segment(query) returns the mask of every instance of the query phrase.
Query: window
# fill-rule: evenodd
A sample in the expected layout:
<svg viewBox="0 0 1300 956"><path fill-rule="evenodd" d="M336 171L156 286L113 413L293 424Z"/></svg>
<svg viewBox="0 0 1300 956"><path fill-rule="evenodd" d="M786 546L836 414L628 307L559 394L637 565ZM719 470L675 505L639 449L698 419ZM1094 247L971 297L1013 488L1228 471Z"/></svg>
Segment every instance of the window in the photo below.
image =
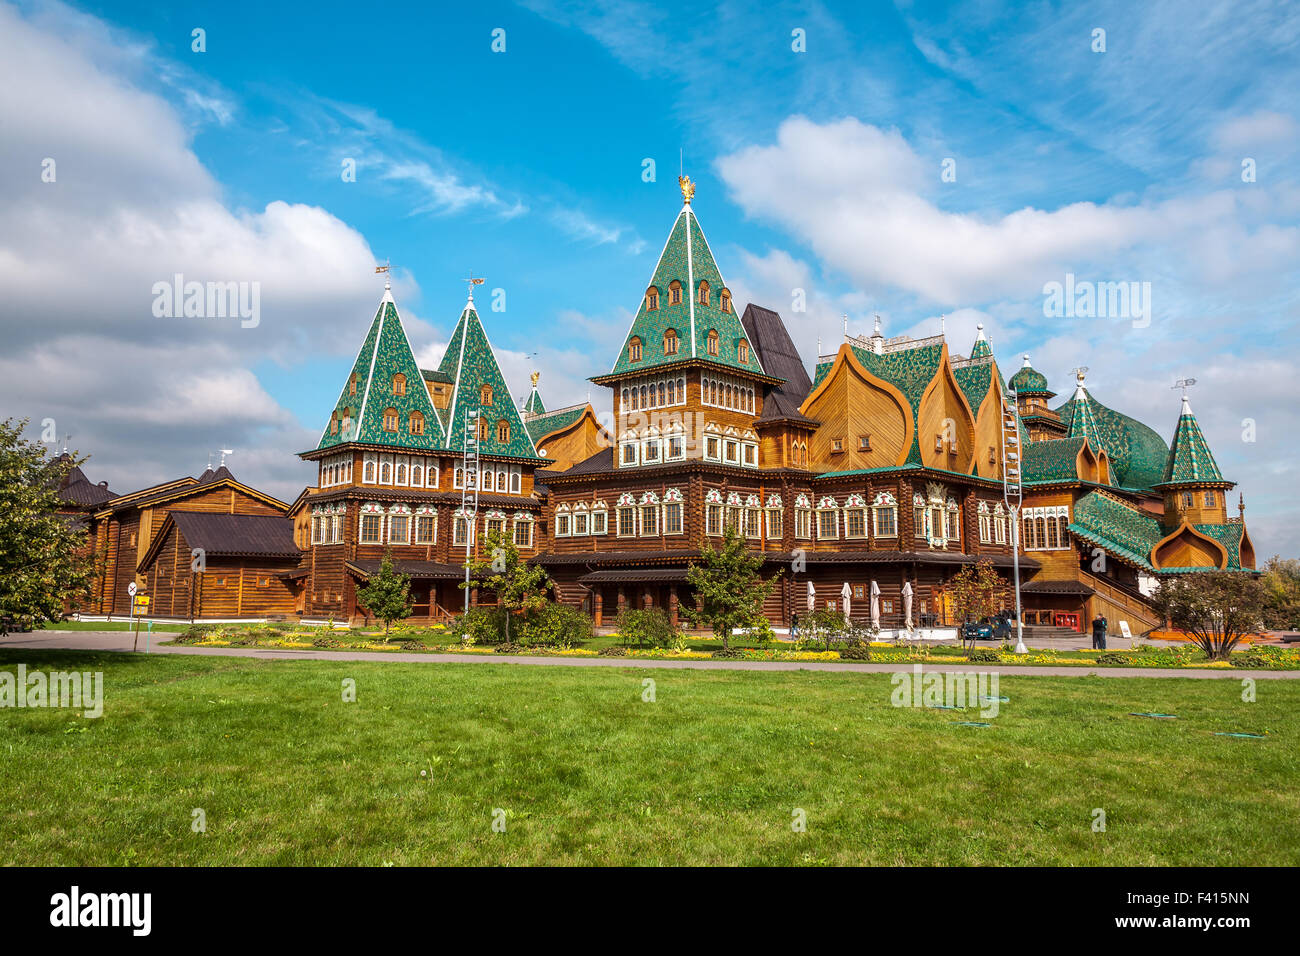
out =
<svg viewBox="0 0 1300 956"><path fill-rule="evenodd" d="M741 339L738 348L738 354L739 360L743 363L749 363L749 346L746 340Z"/></svg>
<svg viewBox="0 0 1300 956"><path fill-rule="evenodd" d="M658 535L658 505L645 505L641 507L641 532L642 536L654 536Z"/></svg>
<svg viewBox="0 0 1300 956"><path fill-rule="evenodd" d="M859 451L868 452L872 450L871 447L870 435L859 435Z"/></svg>
<svg viewBox="0 0 1300 956"><path fill-rule="evenodd" d="M393 544L409 544L410 518L407 514L392 514L389 518L389 524L388 543Z"/></svg>
<svg viewBox="0 0 1300 956"><path fill-rule="evenodd" d="M586 511L579 510L573 515L572 526L572 534L575 536L586 536L589 532L589 518Z"/></svg>
<svg viewBox="0 0 1300 956"><path fill-rule="evenodd" d="M739 443L731 440L724 441L725 460L727 463L736 464L739 460Z"/></svg>
<svg viewBox="0 0 1300 956"><path fill-rule="evenodd" d="M372 544L378 544L381 539L381 517L377 514L362 514L360 523L359 539L361 543Z"/></svg>
<svg viewBox="0 0 1300 956"><path fill-rule="evenodd" d="M995 542L998 544L1007 544L1007 537L1008 521L1002 510L1001 502L999 503L995 511L994 519L994 528Z"/></svg>
<svg viewBox="0 0 1300 956"><path fill-rule="evenodd" d="M720 440L717 436L708 435L705 441L705 457L710 460L718 460L720 456Z"/></svg>
<svg viewBox="0 0 1300 956"><path fill-rule="evenodd" d="M682 290L680 282L675 280L670 283L669 292L669 306L680 305L682 301Z"/></svg>
<svg viewBox="0 0 1300 956"><path fill-rule="evenodd" d="M571 535L571 516L565 512L558 512L556 515L556 529L555 531L556 537L566 537Z"/></svg>
<svg viewBox="0 0 1300 956"><path fill-rule="evenodd" d="M676 355L678 352L678 337L675 329L669 328L664 332L663 349L665 355Z"/></svg>
<svg viewBox="0 0 1300 956"><path fill-rule="evenodd" d="M646 291L645 301L646 311L654 311L658 309L659 305L659 295L658 291L654 286Z"/></svg>
<svg viewBox="0 0 1300 956"><path fill-rule="evenodd" d="M674 535L683 533L683 506L681 502L670 502L664 505L664 534Z"/></svg>
<svg viewBox="0 0 1300 956"><path fill-rule="evenodd" d="M350 377L349 381L348 390L349 395L357 395L357 373L353 372Z"/></svg>
<svg viewBox="0 0 1300 956"><path fill-rule="evenodd" d="M799 539L811 539L811 509L807 508L795 508L795 537Z"/></svg>
<svg viewBox="0 0 1300 956"><path fill-rule="evenodd" d="M731 313L731 296L729 291L725 289L720 294L720 307L722 312L727 313Z"/></svg>
<svg viewBox="0 0 1300 956"><path fill-rule="evenodd" d="M383 414L383 430L387 432L394 433L398 431L398 411L394 408L387 408Z"/></svg>
<svg viewBox="0 0 1300 956"><path fill-rule="evenodd" d="M506 520L503 514L488 514L485 520L485 534L504 534Z"/></svg>
<svg viewBox="0 0 1300 956"><path fill-rule="evenodd" d="M718 356L719 352L719 337L717 331L712 329L708 332L707 343L707 351L710 356Z"/></svg>
<svg viewBox="0 0 1300 956"><path fill-rule="evenodd" d="M897 537L897 503L890 495L878 495L873 506L874 532L876 537Z"/></svg>
<svg viewBox="0 0 1300 956"><path fill-rule="evenodd" d="M833 453L839 453L843 452L843 438L835 438L831 440L830 451Z"/></svg>
<svg viewBox="0 0 1300 956"><path fill-rule="evenodd" d="M603 507L594 510L591 516L591 534L596 535L603 535L607 533L607 511Z"/></svg>
<svg viewBox="0 0 1300 956"><path fill-rule="evenodd" d="M379 483L384 484L392 484L392 464L390 456L381 456L380 460L379 475Z"/></svg>
<svg viewBox="0 0 1300 956"><path fill-rule="evenodd" d="M838 534L838 512L832 508L818 511L818 539L835 539Z"/></svg>
<svg viewBox="0 0 1300 956"><path fill-rule="evenodd" d="M958 541L960 538L959 527L960 529L960 512L958 508L951 506L946 510L945 523L945 536L948 541Z"/></svg>
<svg viewBox="0 0 1300 956"><path fill-rule="evenodd" d="M629 441L623 443L621 447L621 460L623 465L635 465L638 460L638 450L639 444L635 441Z"/></svg>
<svg viewBox="0 0 1300 956"><path fill-rule="evenodd" d="M673 434L668 437L667 442L667 451L666 458L671 461L684 459L685 455L685 451L684 436L677 434Z"/></svg>
<svg viewBox="0 0 1300 956"><path fill-rule="evenodd" d="M509 422L503 419L497 422L497 439L499 443L508 443L511 439L511 431Z"/></svg>
<svg viewBox="0 0 1300 956"><path fill-rule="evenodd" d="M780 507L769 507L766 511L766 534L769 539L778 539L782 537L783 531L783 513Z"/></svg>
<svg viewBox="0 0 1300 956"><path fill-rule="evenodd" d="M532 547L533 525L533 520L530 518L522 518L516 517L513 528L514 542L517 547L529 549Z"/></svg>
<svg viewBox="0 0 1300 956"><path fill-rule="evenodd" d="M617 508L617 535L621 537L629 537L635 535L635 508L631 506Z"/></svg>
<svg viewBox="0 0 1300 956"><path fill-rule="evenodd" d="M992 539L992 521L986 503L981 502L978 507L978 513L979 539L981 543L990 543Z"/></svg>
<svg viewBox="0 0 1300 956"><path fill-rule="evenodd" d="M642 344L640 338L635 336L629 341L628 350L628 357L630 362L640 362L642 359Z"/></svg>
<svg viewBox="0 0 1300 956"><path fill-rule="evenodd" d="M761 511L757 508L747 508L744 513L744 517L745 523L744 530L746 537L753 538L759 538L761 533Z"/></svg>
<svg viewBox="0 0 1300 956"><path fill-rule="evenodd" d="M943 451L944 443L942 433L937 433L935 437L935 445L934 449L937 453Z"/></svg>
<svg viewBox="0 0 1300 956"><path fill-rule="evenodd" d="M372 458L368 458L364 461L363 468L363 483L375 483L376 479L376 461Z"/></svg>
<svg viewBox="0 0 1300 956"><path fill-rule="evenodd" d="M1182 501L1182 505L1184 508L1188 508L1192 507L1195 498L1191 492L1183 492L1181 496Z"/></svg>
<svg viewBox="0 0 1300 956"><path fill-rule="evenodd" d="M417 544L433 544L436 539L436 515L418 515L415 520L415 540Z"/></svg>
<svg viewBox="0 0 1300 956"><path fill-rule="evenodd" d="M494 396L493 385L484 383L480 388L479 404L485 406L489 406L493 404Z"/></svg>
<svg viewBox="0 0 1300 956"><path fill-rule="evenodd" d="M658 462L660 455L661 446L660 439L656 437L648 438L643 442L642 457L642 463L650 464Z"/></svg>
<svg viewBox="0 0 1300 956"><path fill-rule="evenodd" d="M1203 497L1203 507L1215 507L1217 503L1216 493L1213 491L1205 491Z"/></svg>
<svg viewBox="0 0 1300 956"><path fill-rule="evenodd" d="M852 508L845 511L845 538L866 538L866 513L865 508Z"/></svg>
<svg viewBox="0 0 1300 956"><path fill-rule="evenodd" d="M330 423L330 435L338 435L338 412L336 411L332 413Z"/></svg>
<svg viewBox="0 0 1300 956"><path fill-rule="evenodd" d="M722 535L723 510L723 505L716 503L711 503L706 506L706 534L713 536Z"/></svg>
<svg viewBox="0 0 1300 956"><path fill-rule="evenodd" d="M701 281L699 284L698 298L699 304L706 306L710 305L710 293L709 286L707 281Z"/></svg>
<svg viewBox="0 0 1300 956"><path fill-rule="evenodd" d="M406 379L403 373L395 373L392 378L392 394L396 396L404 396L406 393Z"/></svg>
<svg viewBox="0 0 1300 956"><path fill-rule="evenodd" d="M757 445L752 443L743 443L743 465L750 467L757 467Z"/></svg>
<svg viewBox="0 0 1300 956"><path fill-rule="evenodd" d="M411 411L409 418L409 423L408 427L409 431L412 435L423 435L425 422L424 417L420 411Z"/></svg>
<svg viewBox="0 0 1300 956"><path fill-rule="evenodd" d="M914 536L919 539L923 539L928 537L927 517L928 513L924 501L920 495L914 496Z"/></svg>

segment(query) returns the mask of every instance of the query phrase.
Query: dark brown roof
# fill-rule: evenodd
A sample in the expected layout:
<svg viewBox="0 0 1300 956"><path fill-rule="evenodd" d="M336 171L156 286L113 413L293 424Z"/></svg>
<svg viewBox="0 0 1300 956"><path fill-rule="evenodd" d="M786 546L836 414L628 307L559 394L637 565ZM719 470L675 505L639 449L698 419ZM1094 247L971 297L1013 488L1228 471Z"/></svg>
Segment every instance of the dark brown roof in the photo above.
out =
<svg viewBox="0 0 1300 956"><path fill-rule="evenodd" d="M274 516L220 514L201 512L172 511L168 514L180 531L189 547L202 549L207 555L232 556L298 557L301 552L293 540L294 523L292 519Z"/></svg>
<svg viewBox="0 0 1300 956"><path fill-rule="evenodd" d="M807 551L802 554L808 564L972 564L987 558L996 567L1009 568L1012 564L1012 557L1000 554L976 555L945 551L922 552L879 550L875 551ZM629 550L590 552L565 552L542 555L537 560L545 566L571 565L597 565L650 563L670 560L689 561L699 557L699 550ZM752 552L768 563L789 564L794 557L787 551ZM1041 565L1034 559L1022 554L1020 561L1021 569L1032 570Z"/></svg>
<svg viewBox="0 0 1300 956"><path fill-rule="evenodd" d="M106 487L108 483L92 484L78 468L74 467L59 488L58 495L61 500L69 504L84 506L94 506L101 505L115 498L116 494Z"/></svg>
<svg viewBox="0 0 1300 956"><path fill-rule="evenodd" d="M431 381L440 383L451 384L452 380L450 376L438 370L420 369L421 375L425 381Z"/></svg>
<svg viewBox="0 0 1300 956"><path fill-rule="evenodd" d="M466 571L463 566L435 562L394 560L393 565L397 572L416 578L463 579ZM357 559L347 563L348 568L364 578L379 571L383 559Z"/></svg>
<svg viewBox="0 0 1300 956"><path fill-rule="evenodd" d="M764 400L763 412L758 421L785 419L800 421L812 421L800 412L799 407L811 391L812 381L779 313L749 303L742 317L742 324L751 345L757 352L763 368L771 375L785 379L784 383L771 389Z"/></svg>
<svg viewBox="0 0 1300 956"><path fill-rule="evenodd" d="M1085 596L1093 594L1094 590L1086 584L1076 581L1059 581L1046 580L1042 581L1032 581L1022 584L1021 589L1022 593L1056 594Z"/></svg>
<svg viewBox="0 0 1300 956"><path fill-rule="evenodd" d="M578 583L586 585L608 583L628 583L655 582L678 583L687 581L687 568L636 568L620 570L605 570L588 573L578 579Z"/></svg>
<svg viewBox="0 0 1300 956"><path fill-rule="evenodd" d="M614 450L612 446L603 449L590 457L572 466L561 474L567 476L606 473L614 470Z"/></svg>

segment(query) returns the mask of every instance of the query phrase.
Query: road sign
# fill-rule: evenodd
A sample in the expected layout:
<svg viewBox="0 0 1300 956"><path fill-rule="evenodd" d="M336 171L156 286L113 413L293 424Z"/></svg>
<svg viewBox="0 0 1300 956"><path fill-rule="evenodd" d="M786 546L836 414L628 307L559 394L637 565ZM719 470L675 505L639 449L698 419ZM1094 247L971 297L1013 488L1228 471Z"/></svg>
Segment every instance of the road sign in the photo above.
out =
<svg viewBox="0 0 1300 956"><path fill-rule="evenodd" d="M136 582L133 581L129 583L127 590L130 596L134 597L138 590Z"/></svg>
<svg viewBox="0 0 1300 956"><path fill-rule="evenodd" d="M134 599L134 606L139 610L147 610L150 603L150 598L146 595L137 595Z"/></svg>

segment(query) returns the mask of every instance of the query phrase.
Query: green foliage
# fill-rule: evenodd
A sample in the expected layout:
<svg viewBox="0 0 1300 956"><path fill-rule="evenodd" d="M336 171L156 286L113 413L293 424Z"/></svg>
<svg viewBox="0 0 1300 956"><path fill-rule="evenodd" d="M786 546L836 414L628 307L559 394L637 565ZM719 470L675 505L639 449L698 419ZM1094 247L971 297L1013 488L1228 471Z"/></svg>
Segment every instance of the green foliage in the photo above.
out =
<svg viewBox="0 0 1300 956"><path fill-rule="evenodd" d="M640 647L653 647L668 648L672 646L676 638L676 633L666 612L659 608L639 609L624 607L617 615L616 630L627 643L633 643Z"/></svg>
<svg viewBox="0 0 1300 956"><path fill-rule="evenodd" d="M486 588L496 595L498 606L511 614L535 615L548 606L547 595L551 582L543 566L520 561L518 549L510 536L502 532L493 531L484 536L482 553L473 557L467 562L471 575L470 587ZM506 617L505 636L509 637L510 617ZM461 582L460 588L468 587L465 582Z"/></svg>
<svg viewBox="0 0 1300 956"><path fill-rule="evenodd" d="M871 660L871 651L869 645L858 643L852 643L838 649L841 658L847 660Z"/></svg>
<svg viewBox="0 0 1300 956"><path fill-rule="evenodd" d="M449 627L449 632L457 636L468 636L474 643L493 644L501 643L505 638L506 617L505 612L498 608L488 606L470 607L467 612L459 616Z"/></svg>
<svg viewBox="0 0 1300 956"><path fill-rule="evenodd" d="M1001 656L1000 652L992 648L983 648L973 647L967 653L967 661L974 663L997 663L1001 661Z"/></svg>
<svg viewBox="0 0 1300 956"><path fill-rule="evenodd" d="M726 526L721 547L715 549L707 538L702 542L700 560L690 562L687 572L688 582L695 591L696 606L682 608L683 615L698 626L708 626L722 642L724 650L729 648L729 638L734 629L757 627L765 618L762 612L763 602L776 586L778 575L765 582L760 576L761 559L749 552L744 538L734 526Z"/></svg>
<svg viewBox="0 0 1300 956"><path fill-rule="evenodd" d="M96 568L85 533L55 512L60 505L57 488L78 460L46 458L44 445L20 438L27 421L6 420L0 424L0 633L30 629L62 618L66 604L88 597Z"/></svg>
<svg viewBox="0 0 1300 956"><path fill-rule="evenodd" d="M1266 593L1263 616L1265 628L1278 630L1300 630L1300 559L1284 559L1275 555L1264 567L1261 582Z"/></svg>
<svg viewBox="0 0 1300 956"><path fill-rule="evenodd" d="M565 649L580 645L593 637L593 627L591 619L577 609L562 604L546 603L541 609L528 614L521 628L521 641L525 646Z"/></svg>
<svg viewBox="0 0 1300 956"><path fill-rule="evenodd" d="M410 577L396 571L390 554L385 552L379 571L372 575L364 586L357 588L357 601L377 618L385 622L385 641L393 622L408 618L413 610L410 597Z"/></svg>
<svg viewBox="0 0 1300 956"><path fill-rule="evenodd" d="M959 623L976 622L992 617L999 608L1001 597L1006 592L1006 583L999 577L990 560L985 558L972 565L965 565L937 590L947 599L954 616ZM969 642L974 646L974 637ZM967 639L962 635L963 643Z"/></svg>
<svg viewBox="0 0 1300 956"><path fill-rule="evenodd" d="M1244 636L1261 628L1269 595L1257 575L1249 573L1216 571L1163 578L1153 597L1154 606L1178 628L1186 633L1211 661L1227 661L1233 649Z"/></svg>
<svg viewBox="0 0 1300 956"><path fill-rule="evenodd" d="M829 651L833 641L846 635L850 627L849 623L842 611L818 608L801 619L800 630L804 639L814 645L819 643L823 645L823 649Z"/></svg>

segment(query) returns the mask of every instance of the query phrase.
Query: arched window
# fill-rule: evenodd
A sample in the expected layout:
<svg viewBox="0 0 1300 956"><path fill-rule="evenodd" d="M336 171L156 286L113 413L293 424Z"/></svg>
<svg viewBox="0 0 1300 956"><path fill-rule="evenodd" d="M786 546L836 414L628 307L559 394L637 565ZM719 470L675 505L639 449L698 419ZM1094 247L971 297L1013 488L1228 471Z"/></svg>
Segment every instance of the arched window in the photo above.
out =
<svg viewBox="0 0 1300 956"><path fill-rule="evenodd" d="M723 289L720 294L720 307L722 312L727 313L731 313L731 296L729 290Z"/></svg>
<svg viewBox="0 0 1300 956"><path fill-rule="evenodd" d="M330 423L330 435L338 435L338 412L336 411L332 413Z"/></svg>
<svg viewBox="0 0 1300 956"><path fill-rule="evenodd" d="M642 345L640 337L634 337L629 341L628 348L628 357L630 362L639 362L642 358Z"/></svg>
<svg viewBox="0 0 1300 956"><path fill-rule="evenodd" d="M669 328L664 332L663 349L665 355L676 355L678 352L678 337L675 329Z"/></svg>
<svg viewBox="0 0 1300 956"><path fill-rule="evenodd" d="M659 294L658 289L652 286L647 290L645 298L646 311L654 311L658 309L659 305Z"/></svg>
<svg viewBox="0 0 1300 956"><path fill-rule="evenodd" d="M497 426L497 440L502 443L508 443L510 440L510 425L507 420L503 419L498 421Z"/></svg>
<svg viewBox="0 0 1300 956"><path fill-rule="evenodd" d="M699 284L698 300L700 305L708 306L710 303L710 292L709 285L707 281L702 280Z"/></svg>
<svg viewBox="0 0 1300 956"><path fill-rule="evenodd" d="M682 301L682 288L680 282L675 280L670 283L669 290L669 305L680 305Z"/></svg>
<svg viewBox="0 0 1300 956"><path fill-rule="evenodd" d="M621 393L622 397L622 401L621 403L624 410L628 409L630 406L630 393L628 388L623 388Z"/></svg>
<svg viewBox="0 0 1300 956"><path fill-rule="evenodd" d="M355 395L357 392L357 373L353 372L350 377L349 382L349 395Z"/></svg>
<svg viewBox="0 0 1300 956"><path fill-rule="evenodd" d="M708 334L707 343L707 350L709 355L714 356L718 356L719 352L719 337L716 330L711 329Z"/></svg>
<svg viewBox="0 0 1300 956"><path fill-rule="evenodd" d="M406 380L405 375L399 372L394 374L392 378L392 393L396 396L404 396L406 393Z"/></svg>
<svg viewBox="0 0 1300 956"><path fill-rule="evenodd" d="M738 349L738 354L739 360L743 363L749 363L749 346L746 340L742 339L739 344Z"/></svg>
<svg viewBox="0 0 1300 956"><path fill-rule="evenodd" d="M423 435L425 423L424 417L420 411L412 411L409 416L408 429L411 435Z"/></svg>
<svg viewBox="0 0 1300 956"><path fill-rule="evenodd" d="M398 419L399 421L398 411L394 408L387 408L383 414L383 429L387 432L394 433L398 431Z"/></svg>
<svg viewBox="0 0 1300 956"><path fill-rule="evenodd" d="M493 387L489 384L483 384L480 389L480 404L485 406L493 404Z"/></svg>
<svg viewBox="0 0 1300 956"><path fill-rule="evenodd" d="M487 440L489 433L489 425L488 420L483 416L478 417L478 440L481 442Z"/></svg>

